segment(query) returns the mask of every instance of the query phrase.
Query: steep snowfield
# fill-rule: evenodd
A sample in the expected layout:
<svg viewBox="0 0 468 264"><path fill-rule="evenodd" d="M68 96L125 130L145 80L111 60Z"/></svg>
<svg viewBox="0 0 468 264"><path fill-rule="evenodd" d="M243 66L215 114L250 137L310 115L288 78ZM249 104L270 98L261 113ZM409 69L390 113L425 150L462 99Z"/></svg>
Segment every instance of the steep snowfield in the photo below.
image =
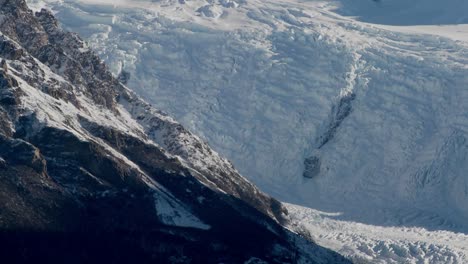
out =
<svg viewBox="0 0 468 264"><path fill-rule="evenodd" d="M327 1L229 1L123 1L95 0L45 1L31 0L30 4L38 8L45 5L53 10L66 28L79 32L108 63L116 76L124 70L130 73L129 86L159 108L168 112L187 127L207 140L213 148L231 160L241 173L278 198L322 211L340 212L336 220L364 223L363 235L374 226L381 226L382 230L393 230L391 226L415 226L429 230L446 230L468 232L468 109L468 45L466 33L465 1L443 1L445 11L440 11L442 1ZM369 243L385 243L386 237L369 237ZM432 264L445 262L423 255L424 259Z"/></svg>

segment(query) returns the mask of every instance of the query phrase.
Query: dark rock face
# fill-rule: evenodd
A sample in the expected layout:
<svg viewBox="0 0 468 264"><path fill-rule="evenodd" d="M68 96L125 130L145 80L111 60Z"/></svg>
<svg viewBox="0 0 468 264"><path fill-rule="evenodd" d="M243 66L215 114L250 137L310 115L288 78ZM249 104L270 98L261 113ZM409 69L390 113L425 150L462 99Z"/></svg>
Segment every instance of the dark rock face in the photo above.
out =
<svg viewBox="0 0 468 264"><path fill-rule="evenodd" d="M38 173L46 173L46 162L44 158L38 149L29 143L20 139L12 139L4 137L0 134L0 155L4 158L7 163L14 165L22 165L27 166L31 168Z"/></svg>
<svg viewBox="0 0 468 264"><path fill-rule="evenodd" d="M5 72L9 71L8 70L8 67L5 60L3 58L0 62L0 68Z"/></svg>
<svg viewBox="0 0 468 264"><path fill-rule="evenodd" d="M127 84L131 77L131 76L130 72L128 72L124 70L122 70L118 76L118 81L122 82L121 83L125 85Z"/></svg>
<svg viewBox="0 0 468 264"><path fill-rule="evenodd" d="M165 114L153 108L130 91L108 72L106 66L77 35L62 31L52 14L44 10L34 15L22 0L0 0L0 67L0 258L7 263L36 261L52 263L85 263L101 261L108 263L243 263L254 257L272 263L348 263L340 255L308 242L296 243L301 238L282 227L287 220L287 213L281 203L263 193L237 173L230 163L211 150L208 146Z"/></svg>
<svg viewBox="0 0 468 264"><path fill-rule="evenodd" d="M19 104L20 100L18 94L15 90L15 89L18 85L18 83L15 79L11 77L6 74L6 71L0 70L0 102L4 105L14 105Z"/></svg>
<svg viewBox="0 0 468 264"><path fill-rule="evenodd" d="M322 148L326 144L335 136L337 130L343 121L349 116L352 111L352 103L356 98L356 94L351 93L340 98L337 104L333 107L332 111L332 115L327 131L321 136L320 136L318 149Z"/></svg>
<svg viewBox="0 0 468 264"><path fill-rule="evenodd" d="M314 156L308 157L310 158L305 159L304 164L305 168L304 171L303 176L307 178L313 178L319 174L320 173L321 163L319 157Z"/></svg>
<svg viewBox="0 0 468 264"><path fill-rule="evenodd" d="M318 145L316 149L318 151L334 138L337 131L342 123L351 113L353 109L352 106L353 101L356 99L356 94L352 92L348 94L341 97L337 103L332 109L331 117L324 133L319 136L317 140L318 141ZM319 175L321 170L321 163L319 155L312 155L304 160L304 168L303 177L308 178L313 178Z"/></svg>
<svg viewBox="0 0 468 264"><path fill-rule="evenodd" d="M23 50L16 47L10 42L7 42L4 36L1 36L0 39L0 50L3 58L5 59L12 60L16 60L20 59L23 55Z"/></svg>

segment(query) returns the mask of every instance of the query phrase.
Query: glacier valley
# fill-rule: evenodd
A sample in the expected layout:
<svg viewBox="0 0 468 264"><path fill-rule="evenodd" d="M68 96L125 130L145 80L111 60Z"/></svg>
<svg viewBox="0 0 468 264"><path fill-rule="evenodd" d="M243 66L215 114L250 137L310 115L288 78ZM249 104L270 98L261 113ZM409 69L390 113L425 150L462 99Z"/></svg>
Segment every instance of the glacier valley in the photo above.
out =
<svg viewBox="0 0 468 264"><path fill-rule="evenodd" d="M310 231L316 242L364 263L468 263L468 20L466 0L422 1L383 0L379 1L221 0L169 0L153 1L107 0L28 0L29 7L38 10L45 7L51 10L66 29L79 33L110 66L110 70L138 94L158 108L167 112L233 163L240 173L268 193L285 202L297 224Z"/></svg>

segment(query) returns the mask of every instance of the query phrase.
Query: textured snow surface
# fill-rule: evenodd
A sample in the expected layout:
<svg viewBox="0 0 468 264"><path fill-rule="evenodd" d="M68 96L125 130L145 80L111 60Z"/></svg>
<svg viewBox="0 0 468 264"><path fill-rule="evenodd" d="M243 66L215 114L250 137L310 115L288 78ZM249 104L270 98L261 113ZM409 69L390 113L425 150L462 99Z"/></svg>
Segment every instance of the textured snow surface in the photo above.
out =
<svg viewBox="0 0 468 264"><path fill-rule="evenodd" d="M331 4L314 1L305 3L276 1L267 2L241 1L235 3L195 1L178 2L174 1L150 2L92 0L58 2L50 0L48 4L65 26L85 36L118 75L122 68L131 73L129 86L203 137L217 150L232 160L241 173L280 198L324 210L345 212L343 217L378 224L415 224L432 228L467 229L468 179L466 175L467 155L466 133L468 125L466 103L468 95L467 43L437 36L414 34L403 34L398 31L389 31L342 17L328 10L333 9ZM312 179L303 179L304 161L311 156L320 161L317 175ZM209 4L224 15L211 17L199 10ZM392 213L387 214L375 213L375 207ZM37 7L45 4L37 1Z"/></svg>
<svg viewBox="0 0 468 264"><path fill-rule="evenodd" d="M336 215L294 205L288 204L287 207L293 219L305 230L309 231L315 242L330 248L348 257L357 263L412 263L416 264L423 263L438 263L442 264L457 263L468 263L468 235L464 234L445 231L429 231L423 228L409 227L385 227L369 225L353 222L336 220Z"/></svg>
<svg viewBox="0 0 468 264"><path fill-rule="evenodd" d="M361 1L259 1L255 0L229 1L186 1L29 0L36 9L45 5L53 11L66 28L80 33L110 66L117 76L123 69L131 74L128 86L207 141L216 150L231 160L240 172L268 192L281 199L328 212L341 212L335 216L337 222L354 228L357 221L362 223L362 239L375 246L388 240L372 236L371 227L378 226L379 230L403 230L396 227L416 226L430 236L446 230L468 233L468 55L466 8L466 1L405 1L401 0ZM418 257L431 262L431 254L449 256L447 249L435 247L434 252L413 257L416 264ZM370 254L387 254L375 248ZM463 248L468 242L458 239ZM416 241L424 236L414 236Z"/></svg>

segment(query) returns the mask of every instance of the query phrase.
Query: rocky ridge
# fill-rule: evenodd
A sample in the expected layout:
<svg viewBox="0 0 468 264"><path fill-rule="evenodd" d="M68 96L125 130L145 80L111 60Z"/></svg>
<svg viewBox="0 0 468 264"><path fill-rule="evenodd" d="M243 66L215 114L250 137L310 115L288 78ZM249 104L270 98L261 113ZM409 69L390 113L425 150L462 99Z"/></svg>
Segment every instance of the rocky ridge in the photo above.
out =
<svg viewBox="0 0 468 264"><path fill-rule="evenodd" d="M81 263L89 259L125 263L129 261L181 263L240 263L250 261L305 263L346 263L345 259L335 253L312 243L282 227L288 221L287 212L281 203L263 193L241 176L228 161L222 158L205 143L164 113L155 109L121 84L108 70L106 66L76 34L63 31L51 13L45 10L33 14L23 0L0 0L0 124L0 241L4 249L3 257L21 261L44 259L50 262L64 262Z"/></svg>

